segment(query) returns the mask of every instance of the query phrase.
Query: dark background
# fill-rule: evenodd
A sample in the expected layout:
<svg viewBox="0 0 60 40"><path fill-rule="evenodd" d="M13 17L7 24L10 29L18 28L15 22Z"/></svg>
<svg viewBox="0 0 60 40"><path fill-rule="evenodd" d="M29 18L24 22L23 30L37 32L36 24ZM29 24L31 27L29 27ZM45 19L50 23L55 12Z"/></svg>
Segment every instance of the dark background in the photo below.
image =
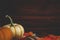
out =
<svg viewBox="0 0 60 40"><path fill-rule="evenodd" d="M60 34L60 30L59 32L60 28L60 0L8 0L10 1L6 0L0 0L0 25L1 27L6 24L10 23L9 19L5 18L5 15L10 15L14 21L15 22L20 24L24 26L26 32L31 31L38 33L43 33L48 32L46 33Z"/></svg>

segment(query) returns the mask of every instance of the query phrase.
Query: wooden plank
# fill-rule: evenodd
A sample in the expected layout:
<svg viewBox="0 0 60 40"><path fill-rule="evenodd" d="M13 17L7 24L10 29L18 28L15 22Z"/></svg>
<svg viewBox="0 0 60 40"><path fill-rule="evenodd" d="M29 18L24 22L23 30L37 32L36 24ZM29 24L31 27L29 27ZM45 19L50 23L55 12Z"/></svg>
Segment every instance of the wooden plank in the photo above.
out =
<svg viewBox="0 0 60 40"><path fill-rule="evenodd" d="M14 18L19 19L56 19L56 16L14 16Z"/></svg>
<svg viewBox="0 0 60 40"><path fill-rule="evenodd" d="M27 28L27 30L31 30L29 29L34 30L60 30L60 28Z"/></svg>

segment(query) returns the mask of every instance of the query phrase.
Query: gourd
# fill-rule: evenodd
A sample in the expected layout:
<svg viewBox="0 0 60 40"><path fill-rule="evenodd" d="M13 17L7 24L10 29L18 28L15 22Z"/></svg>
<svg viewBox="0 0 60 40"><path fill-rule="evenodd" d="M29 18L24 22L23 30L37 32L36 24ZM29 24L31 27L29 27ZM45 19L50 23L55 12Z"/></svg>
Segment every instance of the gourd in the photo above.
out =
<svg viewBox="0 0 60 40"><path fill-rule="evenodd" d="M12 38L12 33L10 29L8 28L0 28L0 40L11 40Z"/></svg>
<svg viewBox="0 0 60 40"><path fill-rule="evenodd" d="M10 28L13 34L13 37L20 38L22 38L24 33L24 29L22 25L15 23L13 23L12 18L10 16L6 15L6 17L10 19L11 23L3 26L4 27Z"/></svg>

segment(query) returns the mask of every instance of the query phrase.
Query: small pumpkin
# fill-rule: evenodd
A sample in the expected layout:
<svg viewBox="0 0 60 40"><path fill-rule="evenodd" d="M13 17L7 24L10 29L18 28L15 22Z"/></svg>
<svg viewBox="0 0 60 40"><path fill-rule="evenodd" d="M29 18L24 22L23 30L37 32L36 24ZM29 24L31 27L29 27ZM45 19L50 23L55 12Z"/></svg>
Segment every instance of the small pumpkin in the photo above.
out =
<svg viewBox="0 0 60 40"><path fill-rule="evenodd" d="M10 16L6 15L6 17L10 19L11 23L11 24L4 25L3 27L5 27L10 28L13 34L13 38L14 37L20 38L23 37L24 31L24 29L22 25L15 23L13 23L12 18Z"/></svg>
<svg viewBox="0 0 60 40"><path fill-rule="evenodd" d="M31 36L35 33L32 32L28 32L29 36Z"/></svg>
<svg viewBox="0 0 60 40"><path fill-rule="evenodd" d="M8 28L0 28L0 40L11 40L12 38L12 33L10 29Z"/></svg>

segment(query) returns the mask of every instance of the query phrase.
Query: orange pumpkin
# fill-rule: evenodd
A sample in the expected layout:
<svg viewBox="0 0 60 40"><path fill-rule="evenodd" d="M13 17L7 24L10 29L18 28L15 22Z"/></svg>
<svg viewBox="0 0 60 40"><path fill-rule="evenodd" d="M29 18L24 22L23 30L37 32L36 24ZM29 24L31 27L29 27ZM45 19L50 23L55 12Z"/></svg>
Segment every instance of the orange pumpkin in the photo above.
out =
<svg viewBox="0 0 60 40"><path fill-rule="evenodd" d="M11 40L12 38L12 33L10 29L8 28L0 28L0 40Z"/></svg>
<svg viewBox="0 0 60 40"><path fill-rule="evenodd" d="M4 36L0 30L0 40L4 40Z"/></svg>
<svg viewBox="0 0 60 40"><path fill-rule="evenodd" d="M33 32L28 32L28 33L31 37L33 34Z"/></svg>

